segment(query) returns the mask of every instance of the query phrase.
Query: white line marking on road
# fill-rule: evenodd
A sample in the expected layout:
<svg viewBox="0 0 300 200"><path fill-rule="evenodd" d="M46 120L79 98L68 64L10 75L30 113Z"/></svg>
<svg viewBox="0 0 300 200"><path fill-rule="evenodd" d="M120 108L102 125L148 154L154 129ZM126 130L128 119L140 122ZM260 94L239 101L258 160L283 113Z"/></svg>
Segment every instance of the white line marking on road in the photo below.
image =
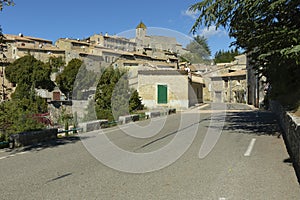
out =
<svg viewBox="0 0 300 200"><path fill-rule="evenodd" d="M219 200L226 200L226 198L222 197L220 197Z"/></svg>
<svg viewBox="0 0 300 200"><path fill-rule="evenodd" d="M250 156L254 146L256 140L257 139L253 138L250 143L248 147L246 152L245 152L244 156Z"/></svg>
<svg viewBox="0 0 300 200"><path fill-rule="evenodd" d="M29 152L23 151L25 152L21 152L13 154L6 156L0 157L0 160L8 158L13 157L17 155L20 155L28 153Z"/></svg>
<svg viewBox="0 0 300 200"><path fill-rule="evenodd" d="M0 160L7 158L7 156L3 156L5 157L0 157Z"/></svg>
<svg viewBox="0 0 300 200"><path fill-rule="evenodd" d="M25 152L15 153L18 155L20 155L28 153L27 151L23 151Z"/></svg>

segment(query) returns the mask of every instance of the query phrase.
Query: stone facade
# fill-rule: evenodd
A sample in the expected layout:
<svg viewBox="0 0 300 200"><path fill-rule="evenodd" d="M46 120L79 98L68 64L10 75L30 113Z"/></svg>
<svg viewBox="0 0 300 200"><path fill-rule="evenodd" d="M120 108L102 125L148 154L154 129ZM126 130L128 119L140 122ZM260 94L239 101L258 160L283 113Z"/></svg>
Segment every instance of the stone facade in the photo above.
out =
<svg viewBox="0 0 300 200"><path fill-rule="evenodd" d="M248 61L247 66L247 104L252 105L259 108L264 99L265 95L265 89L267 85L266 82L266 77L262 76L256 72L258 71L252 68L254 67L250 65Z"/></svg>
<svg viewBox="0 0 300 200"><path fill-rule="evenodd" d="M146 107L151 109L160 108L175 108L178 110L186 109L193 105L203 102L202 95L202 84L195 82L193 83L185 73L181 71L173 70L149 70L145 71L138 71L138 91L143 101L143 103ZM159 91L160 87L165 88L165 94L163 94ZM159 96L163 95L164 97Z"/></svg>
<svg viewBox="0 0 300 200"><path fill-rule="evenodd" d="M244 70L234 71L236 72L226 73L219 76L211 77L212 81L212 96L213 102L219 102L240 103L246 103L246 91L247 87L246 76L246 71Z"/></svg>
<svg viewBox="0 0 300 200"><path fill-rule="evenodd" d="M2 58L4 57L0 58L0 85L1 83L0 92L0 102L2 102L4 100L10 99L11 94L13 93L15 89L15 85L9 82L6 78L5 73L5 69L8 64L9 66L9 61L6 60L6 58Z"/></svg>
<svg viewBox="0 0 300 200"><path fill-rule="evenodd" d="M246 55L242 55L236 56L234 61L230 63L221 63L216 65L204 66L191 66L191 68L195 73L199 74L204 78L205 86L203 90L204 94L204 100L211 102L219 102L246 103L247 99L247 75L246 66L247 60Z"/></svg>
<svg viewBox="0 0 300 200"><path fill-rule="evenodd" d="M151 36L147 35L147 29L146 25L142 22L140 22L140 23L136 28L136 37L131 41L134 41L137 45L137 50L141 51L145 48L149 48L163 50L167 50L175 53L182 54L182 55L188 52L187 50L180 45L174 37L168 37L164 36L152 35Z"/></svg>
<svg viewBox="0 0 300 200"><path fill-rule="evenodd" d="M17 59L29 53L43 62L47 62L51 56L62 56L66 63L75 58L81 59L85 62L87 69L96 72L101 72L106 67L110 65L117 67L123 67L129 69L130 73L130 77L129 81L131 87L138 89L138 83L140 80L138 74L140 70L163 71L178 70L178 53L185 53L186 51L181 45L177 43L176 38L163 36L147 36L147 27L140 23L136 29L136 38L130 39L118 36L105 34L96 34L84 39L79 39L61 38L56 41L54 46L50 40L25 36L6 35L8 46L7 57L13 60ZM193 82L189 85L187 76L181 76L183 81L184 89L186 96L182 97L180 92L176 90L177 81L173 74L172 76L164 78L177 93L175 94L179 97L179 101L170 93L168 106L174 106L178 108L186 108L193 104L197 103L202 101L202 83ZM44 91L39 91L41 95L46 97L49 101L53 100L53 95ZM84 106L78 108L78 113L83 112ZM190 95L197 90L197 96ZM159 84L161 77L157 80Z"/></svg>
<svg viewBox="0 0 300 200"><path fill-rule="evenodd" d="M136 46L138 45L134 42L133 42L126 38L117 36L113 35L115 36L108 35L107 33L104 35L100 34L96 34L88 38L89 42L93 45L95 45L110 49L115 49L125 51L129 51L131 52L136 51Z"/></svg>
<svg viewBox="0 0 300 200"><path fill-rule="evenodd" d="M56 46L52 45L52 41L47 40L28 36L23 36L21 33L19 36L15 35L14 35L4 34L7 46L6 57L12 60L15 60L29 54L33 55L35 58L44 62L48 62L50 57L58 57L60 56L64 57L65 55L65 50L63 49L57 48Z"/></svg>

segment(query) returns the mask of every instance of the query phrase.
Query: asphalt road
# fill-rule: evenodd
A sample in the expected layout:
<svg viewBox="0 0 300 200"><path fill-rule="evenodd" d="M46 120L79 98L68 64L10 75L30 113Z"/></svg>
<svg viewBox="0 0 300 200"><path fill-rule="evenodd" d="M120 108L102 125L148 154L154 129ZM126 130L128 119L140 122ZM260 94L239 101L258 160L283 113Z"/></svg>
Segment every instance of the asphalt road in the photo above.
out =
<svg viewBox="0 0 300 200"><path fill-rule="evenodd" d="M289 158L282 138L277 137L280 131L272 114L268 112L254 111L243 105L226 105L226 114L221 106L207 106L200 109L198 107L182 113L112 128L83 134L78 137L71 137L65 140L60 140L15 150L0 150L0 199L167 199L207 199L211 200L244 199L279 199L300 199L299 185L293 168L287 160Z"/></svg>

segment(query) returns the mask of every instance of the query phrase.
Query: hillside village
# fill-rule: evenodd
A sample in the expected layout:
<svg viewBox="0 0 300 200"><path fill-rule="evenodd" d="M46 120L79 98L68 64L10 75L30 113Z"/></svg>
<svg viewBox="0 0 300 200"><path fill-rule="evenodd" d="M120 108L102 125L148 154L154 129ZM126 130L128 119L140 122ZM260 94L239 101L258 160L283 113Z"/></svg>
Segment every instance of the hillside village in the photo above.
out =
<svg viewBox="0 0 300 200"><path fill-rule="evenodd" d="M245 54L237 56L233 62L214 65L209 65L194 63L180 62L180 56L189 53L187 49L177 42L176 38L163 36L153 36L147 35L147 26L141 21L136 28L136 34L134 38L127 38L114 35L104 34L96 34L84 39L80 39L60 38L54 43L50 40L28 36L22 34L16 35L4 34L6 42L6 50L2 55L2 67L0 80L2 84L1 96L2 100L7 100L2 97L8 97L14 90L15 85L8 82L5 78L5 68L15 60L29 54L46 63L52 57L62 57L66 63L75 58L82 60L86 65L87 69L96 73L100 73L102 69L111 65L117 68L127 68L130 72L129 83L131 87L137 89L144 105L149 109L166 108L175 108L179 110L187 109L192 106L198 105L204 102L218 102L241 103L251 104L258 107L263 98L265 86L262 79L258 80L257 76L248 64ZM64 94L57 87L54 91L36 90L39 95L47 99L50 106L58 102L62 105L69 105L71 100L72 110L77 112L79 118L83 118L88 102L92 97L90 96L79 99L72 99ZM97 88L88 88L90 94L94 93ZM57 73L52 75L54 81ZM63 70L63 65L61 69L59 73Z"/></svg>

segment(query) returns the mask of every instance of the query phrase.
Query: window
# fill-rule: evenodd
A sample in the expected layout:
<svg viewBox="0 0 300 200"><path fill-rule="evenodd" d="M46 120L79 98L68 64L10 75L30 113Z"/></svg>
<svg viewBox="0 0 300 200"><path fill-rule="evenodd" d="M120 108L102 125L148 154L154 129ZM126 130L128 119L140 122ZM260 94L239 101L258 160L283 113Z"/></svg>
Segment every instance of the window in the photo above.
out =
<svg viewBox="0 0 300 200"><path fill-rule="evenodd" d="M225 80L225 88L228 88L228 80Z"/></svg>
<svg viewBox="0 0 300 200"><path fill-rule="evenodd" d="M105 56L105 62L108 63L110 62L110 58L107 56Z"/></svg>
<svg viewBox="0 0 300 200"><path fill-rule="evenodd" d="M168 86L166 85L158 85L157 88L157 103L160 104L164 104L168 103Z"/></svg>

